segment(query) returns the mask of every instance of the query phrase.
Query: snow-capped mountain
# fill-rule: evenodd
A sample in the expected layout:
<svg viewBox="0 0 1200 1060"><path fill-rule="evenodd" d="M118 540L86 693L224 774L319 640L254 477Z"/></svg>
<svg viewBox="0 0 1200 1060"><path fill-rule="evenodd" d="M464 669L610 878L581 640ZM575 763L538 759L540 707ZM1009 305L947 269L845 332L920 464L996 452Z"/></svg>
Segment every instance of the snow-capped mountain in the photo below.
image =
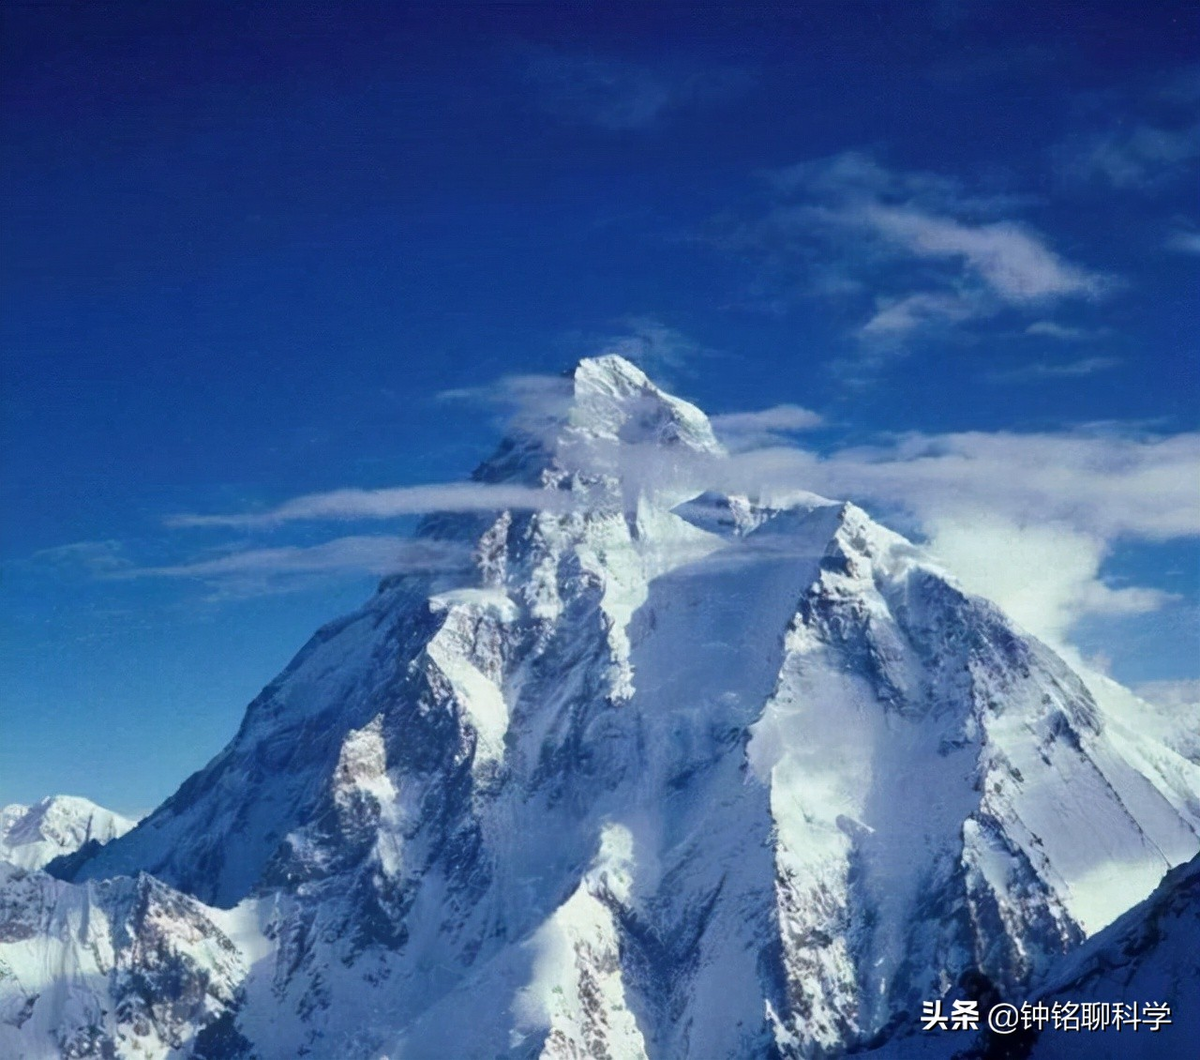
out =
<svg viewBox="0 0 1200 1060"><path fill-rule="evenodd" d="M31 806L11 804L0 809L0 860L25 869L40 869L53 859L75 852L88 843L103 844L131 830L136 822L103 808L84 798L60 795L43 799Z"/></svg>
<svg viewBox="0 0 1200 1060"><path fill-rule="evenodd" d="M725 453L701 411L661 391L630 363L612 355L580 362L551 416L517 430L475 474L476 481L540 487L547 501L536 509L426 518L419 534L471 546L470 572L392 576L360 611L322 629L252 704L230 745L128 835L50 866L70 884L23 876L18 938L0 945L0 995L43 1042L76 1010L8 975L36 948L78 945L27 908L105 907L122 888L151 888L169 933L209 949L176 959L210 1000L172 1026L182 1055L285 1057L811 1057L879 1043L967 974L983 976L1005 996L1021 996L1068 952L1154 890L1165 873L1200 849L1200 767L1139 728L1140 700L1073 669L984 600L965 594L933 559L853 506L803 493L759 499L729 487ZM120 981L91 976L98 1009L118 1010ZM125 1026L102 1025L118 1056L132 1048ZM151 944L113 962L137 976ZM137 1039L166 1056L164 1030ZM160 996L152 978L139 996L149 1005Z"/></svg>

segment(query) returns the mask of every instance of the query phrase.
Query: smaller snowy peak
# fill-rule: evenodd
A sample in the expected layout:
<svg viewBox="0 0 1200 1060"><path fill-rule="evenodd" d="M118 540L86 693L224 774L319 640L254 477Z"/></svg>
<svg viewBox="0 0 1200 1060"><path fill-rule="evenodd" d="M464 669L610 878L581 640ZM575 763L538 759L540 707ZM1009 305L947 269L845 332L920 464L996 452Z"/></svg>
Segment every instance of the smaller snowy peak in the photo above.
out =
<svg viewBox="0 0 1200 1060"><path fill-rule="evenodd" d="M60 795L45 798L31 806L13 804L0 809L0 860L27 869L40 869L57 857L73 853L92 840L101 845L130 831L136 822L99 806L84 798Z"/></svg>
<svg viewBox="0 0 1200 1060"><path fill-rule="evenodd" d="M835 543L845 553L878 561L898 554L909 559L920 554L920 550L906 538L877 522L865 511L853 503L845 502L839 506L840 517Z"/></svg>
<svg viewBox="0 0 1200 1060"><path fill-rule="evenodd" d="M707 417L699 408L660 389L637 367L617 354L581 360L573 372L574 398L568 418L571 427L590 435L635 444L682 445L704 453L719 454L723 452Z"/></svg>

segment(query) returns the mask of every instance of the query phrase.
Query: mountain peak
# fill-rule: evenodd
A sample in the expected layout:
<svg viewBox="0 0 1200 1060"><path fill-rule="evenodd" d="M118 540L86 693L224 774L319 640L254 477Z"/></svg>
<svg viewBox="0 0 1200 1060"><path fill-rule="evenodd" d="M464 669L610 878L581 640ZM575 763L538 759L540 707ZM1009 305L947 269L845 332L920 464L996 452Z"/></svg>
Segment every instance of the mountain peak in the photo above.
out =
<svg viewBox="0 0 1200 1060"><path fill-rule="evenodd" d="M628 444L649 444L682 445L701 452L715 454L723 452L706 415L697 407L664 391L651 381L641 369L618 354L581 359L572 374L574 392L568 419L571 427L595 436L618 440Z"/></svg>
<svg viewBox="0 0 1200 1060"><path fill-rule="evenodd" d="M601 354L596 356L581 358L570 374L577 380L581 378L606 379L610 380L616 385L627 384L634 387L654 386L644 371L626 358L618 354Z"/></svg>
<svg viewBox="0 0 1200 1060"><path fill-rule="evenodd" d="M478 570L449 586L418 578L390 580L360 612L324 628L255 700L232 743L131 834L53 866L63 880L89 881L142 871L191 897L176 908L188 932L228 931L246 960L225 978L235 1002L222 1029L252 1038L259 1055L565 1056L586 1046L620 1056L833 1056L860 1049L963 976L983 975L1012 998L1038 983L1063 953L1112 920L1200 846L1200 768L1117 719L1101 688L1094 693L1052 650L1017 630L997 608L962 591L912 543L873 522L860 507L797 491L763 500L724 487L723 452L701 410L661 390L630 362L613 355L582 360L566 378L533 380L529 418L476 477L525 483L548 492L531 510L475 513L455 526L472 543ZM0 983L0 1004L60 1027L52 995ZM118 983L95 1006L121 1012Z"/></svg>
<svg viewBox="0 0 1200 1060"><path fill-rule="evenodd" d="M655 454L665 455L676 473L682 456L700 460L725 454L706 415L694 405L663 390L648 378L643 370L617 354L580 359L562 378L541 381L530 404L512 424L494 453L473 472L474 480L486 482L517 482L532 486L558 487L573 476L591 484L604 477L621 485L627 500L648 484L660 462Z"/></svg>
<svg viewBox="0 0 1200 1060"><path fill-rule="evenodd" d="M72 853L91 841L103 844L131 830L135 823L84 798L73 796L58 795L44 798L30 806L15 804L0 809L0 861L6 861L23 868L40 868L55 858Z"/></svg>

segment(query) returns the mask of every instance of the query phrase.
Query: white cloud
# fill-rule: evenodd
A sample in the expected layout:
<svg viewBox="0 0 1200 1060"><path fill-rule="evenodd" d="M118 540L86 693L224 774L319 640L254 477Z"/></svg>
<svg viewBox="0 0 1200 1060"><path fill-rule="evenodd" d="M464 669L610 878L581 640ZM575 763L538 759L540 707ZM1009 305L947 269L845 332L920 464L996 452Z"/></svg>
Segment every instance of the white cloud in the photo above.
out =
<svg viewBox="0 0 1200 1060"><path fill-rule="evenodd" d="M963 511L996 511L1021 524L1058 523L1109 539L1124 536L1154 540L1200 534L1200 432L1144 437L1102 432L1077 431L1058 433L965 432L940 435L907 434L885 445L847 449L811 463L817 490L853 497L869 497L928 518L955 515Z"/></svg>
<svg viewBox="0 0 1200 1060"><path fill-rule="evenodd" d="M1200 534L1200 432L1155 436L1093 428L1055 433L965 432L932 435L909 433L875 445L847 447L824 455L774 437L768 445L717 456L613 443L594 455L582 450L572 453L581 471L590 457L604 470L621 472L648 490L666 481L672 489L713 490L767 497L805 491L872 504L892 514L903 514L925 526L978 513L992 513L1018 525L1054 524L1107 541L1126 539L1161 541Z"/></svg>
<svg viewBox="0 0 1200 1060"><path fill-rule="evenodd" d="M544 508L567 503L566 495L518 485L471 482L456 482L369 490L350 488L301 496L267 511L221 515L181 515L168 518L167 525L175 527L216 527L269 528L296 521L342 521L392 518L432 512L462 512Z"/></svg>
<svg viewBox="0 0 1200 1060"><path fill-rule="evenodd" d="M712 416L710 421L715 431L721 434L753 434L805 431L821 427L825 421L821 415L811 410L792 404L783 404L752 412L730 413Z"/></svg>
<svg viewBox="0 0 1200 1060"><path fill-rule="evenodd" d="M463 566L469 553L459 544L421 538L406 538L378 535L360 535L339 538L313 546L288 546L273 548L250 548L183 564L129 569L121 572L121 577L166 577L207 578L254 573L274 573L362 572L381 575L400 571L437 570Z"/></svg>
<svg viewBox="0 0 1200 1060"><path fill-rule="evenodd" d="M838 300L844 308L866 303L864 317L852 332L859 341L859 356L871 365L904 350L917 334L945 335L1009 309L1029 313L1065 299L1094 299L1114 288L1116 280L1065 258L1042 232L1013 216L1029 204L1027 198L993 189L969 190L961 180L936 174L888 169L868 153L846 152L765 174L775 201L760 221L743 225L726 241L732 249L755 252L766 265L767 274L790 282L791 292Z"/></svg>
<svg viewBox="0 0 1200 1060"><path fill-rule="evenodd" d="M816 425L808 411L794 406L733 415L725 419L750 436L760 429L768 444L720 457L618 443L574 449L563 455L585 472L591 459L598 469L621 474L632 489L717 490L767 496L803 490L860 501L906 518L926 529L983 522L1019 527L1054 526L1058 534L1074 534L1103 544L1099 552L1087 551L1095 562L1113 542L1123 539L1161 541L1200 533L1200 432L1155 437L1098 430L1033 434L967 432L938 435L908 434L877 445L846 448L824 456L796 445L783 444L774 431ZM470 482L375 490L340 490L297 498L266 512L184 517L177 524L264 527L300 520L337 521L378 518L435 510L466 511L512 508L568 508L582 501L564 492ZM1152 600L1124 591L1096 591L1081 604L1094 611L1139 606Z"/></svg>
<svg viewBox="0 0 1200 1060"><path fill-rule="evenodd" d="M994 189L971 194L960 179L925 171L907 171L888 168L869 152L851 150L834 155L810 160L764 173L765 180L780 194L823 203L882 202L911 204L936 212L993 214L1018 208L1028 202L1028 198Z"/></svg>
<svg viewBox="0 0 1200 1060"><path fill-rule="evenodd" d="M1082 328L1064 325L1051 321L1042 320L1032 323L1026 329L1025 334L1033 336L1050 338L1065 342L1076 342L1085 341L1094 337L1094 333Z"/></svg>
<svg viewBox="0 0 1200 1060"><path fill-rule="evenodd" d="M1081 616L1132 614L1160 607L1171 598L1157 589L1110 585L1099 575L1106 556L1123 541L1163 541L1200 534L1200 432L1154 435L1098 426L1054 433L964 432L935 435L913 433L820 454L783 436L820 425L818 414L795 405L715 416L714 426L734 442L728 455L608 439L574 445L559 454L572 470L620 475L627 493L666 491L689 497L708 489L772 499L808 491L863 503L901 526L921 531L968 586L995 598L1031 630L1059 644ZM346 521L433 511L488 511L506 508L572 508L588 502L584 494L511 485L468 482L373 490L344 489L297 498L265 512L181 517L176 525L269 527L300 520ZM280 573L401 562L383 538L347 538L315 550L259 549L145 572L174 577L230 577L268 568ZM513 390L541 395L542 383L525 377Z"/></svg>
<svg viewBox="0 0 1200 1060"><path fill-rule="evenodd" d="M1200 154L1200 126L1195 105L1200 97L1200 66L1168 67L1153 77L1144 78L1085 97L1092 127L1073 134L1050 150L1059 179L1068 184L1151 194L1166 191L1189 180L1195 182Z"/></svg>
<svg viewBox="0 0 1200 1060"><path fill-rule="evenodd" d="M340 521L386 519L436 512L485 512L509 509L566 509L576 503L569 494L516 484L471 481L375 489L347 488L301 496L265 511L210 515L187 513L168 517L166 525L177 528L196 527L271 528L298 521ZM436 395L444 402L466 401L492 406L500 412L508 433L519 432L532 437L553 438L571 403L575 389L571 375L518 374L502 377L485 386L449 389ZM628 331L588 342L598 355L617 354L646 368L662 370L682 365L690 358L713 353L654 317L636 316L622 320ZM796 430L797 414L803 414L805 427L814 425L816 414L789 405L774 411L775 430Z"/></svg>
<svg viewBox="0 0 1200 1060"><path fill-rule="evenodd" d="M99 573L123 569L132 565L119 541L111 540L83 541L41 550L33 554L31 560L66 569L84 569L93 573Z"/></svg>
<svg viewBox="0 0 1200 1060"><path fill-rule="evenodd" d="M1088 376L1115 368L1122 363L1119 357L1108 356L1094 356L1056 364L1039 362L1003 372L992 373L991 379L1003 382L1035 382L1055 378L1074 378Z"/></svg>
<svg viewBox="0 0 1200 1060"><path fill-rule="evenodd" d="M1111 615L1140 613L1158 609L1172 598L1159 590L1130 587L1114 589L1098 578L1101 565L1109 549L1103 540L1060 524L1021 525L987 510L953 517L940 516L926 525L931 550L942 559L968 590L993 600L1022 626L1052 644L1063 645L1073 624L1084 615Z"/></svg>
<svg viewBox="0 0 1200 1060"><path fill-rule="evenodd" d="M615 321L614 326L624 329L606 334L571 332L562 340L573 358L618 355L660 378L684 367L697 358L716 356L715 352L652 315L631 315ZM574 386L571 371L558 374L518 374L503 376L485 385L444 390L436 395L439 401L476 403L494 407L502 414L501 429L516 427L528 433L539 434L565 416L573 398Z"/></svg>
<svg viewBox="0 0 1200 1060"><path fill-rule="evenodd" d="M857 213L863 222L918 256L959 260L1004 301L1017 304L1066 296L1095 296L1103 290L1104 282L1099 275L1069 264L1051 250L1040 236L1024 227L1008 221L972 226L949 218L932 216L915 210L868 204Z"/></svg>
<svg viewBox="0 0 1200 1060"><path fill-rule="evenodd" d="M922 535L968 588L996 600L1030 631L1062 647L1075 623L1083 617L1138 614L1158 609L1175 598L1159 590L1135 585L1114 586L1101 575L1105 559L1124 541L1163 541L1200 534L1200 433L1159 436L1131 435L1095 429L1050 434L972 433L900 436L878 445L853 447L822 454L772 437L764 447L738 449L724 457L682 455L629 446L603 456L607 466L641 489L713 490L780 502L805 492L857 501L887 520Z"/></svg>
<svg viewBox="0 0 1200 1060"><path fill-rule="evenodd" d="M1174 128L1161 127L1139 122L1129 128L1120 128L1085 137L1074 137L1058 148L1056 153L1059 175L1066 180L1078 183L1099 182L1121 190L1152 191L1185 177L1200 155L1200 124Z"/></svg>
<svg viewBox="0 0 1200 1060"><path fill-rule="evenodd" d="M875 314L859 329L859 337L869 339L881 339L903 336L934 321L963 321L983 314L977 301L958 295L922 292L895 299L884 298L878 302Z"/></svg>
<svg viewBox="0 0 1200 1060"><path fill-rule="evenodd" d="M1192 762L1200 765L1200 679L1181 679L1152 681L1134 685L1132 689L1138 696L1159 709L1154 712L1140 712L1139 720L1144 727Z"/></svg>
<svg viewBox="0 0 1200 1060"><path fill-rule="evenodd" d="M481 401L502 406L520 406L531 399L538 402L549 400L565 404L570 399L571 385L568 377L539 374L518 374L504 376L485 386L457 388L441 391L436 396L439 401Z"/></svg>
<svg viewBox="0 0 1200 1060"><path fill-rule="evenodd" d="M647 371L660 373L679 368L698 356L712 353L677 330L667 325L656 317L634 315L619 321L627 330L623 333L606 337L592 343L598 350L597 355L616 354L638 365Z"/></svg>
<svg viewBox="0 0 1200 1060"><path fill-rule="evenodd" d="M522 374L502 377L487 385L446 390L437 394L437 400L448 402L465 402L489 406L500 414L499 425L532 434L540 434L564 416L572 398L573 388L572 380L566 375Z"/></svg>
<svg viewBox="0 0 1200 1060"><path fill-rule="evenodd" d="M1191 255L1200 255L1200 232L1184 230L1178 230L1169 236L1166 243L1167 248L1175 252Z"/></svg>

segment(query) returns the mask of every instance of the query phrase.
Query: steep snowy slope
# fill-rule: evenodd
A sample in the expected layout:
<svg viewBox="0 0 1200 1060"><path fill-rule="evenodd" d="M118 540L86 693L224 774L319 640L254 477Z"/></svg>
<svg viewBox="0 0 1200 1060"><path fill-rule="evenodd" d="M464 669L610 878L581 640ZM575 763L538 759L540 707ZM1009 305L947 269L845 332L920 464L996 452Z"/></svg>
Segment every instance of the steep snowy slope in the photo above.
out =
<svg viewBox="0 0 1200 1060"><path fill-rule="evenodd" d="M1110 1006L1110 1024L1113 1004L1122 1003L1122 1025L1088 1033L1049 1029L1042 1030L1030 1055L1031 1060L1068 1060L1073 1057L1172 1060L1194 1053L1200 1040L1200 857L1172 871L1150 898L1134 908L1067 958L1042 1000L1047 1007L1066 1002ZM1155 1009L1166 1005L1169 1022L1156 1023ZM1149 1003L1151 1019L1134 1027L1131 1007L1137 1005L1136 1018L1145 1019Z"/></svg>
<svg viewBox="0 0 1200 1060"><path fill-rule="evenodd" d="M0 1056L17 1060L41 1060L48 1057L193 1056L224 1057L235 1055L240 1038L231 1023L250 945L240 949L211 917L219 915L147 876L74 886L40 873L0 863Z"/></svg>
<svg viewBox="0 0 1200 1060"><path fill-rule="evenodd" d="M426 602L429 583L407 578L382 589L362 611L322 628L279 678L252 702L236 738L206 769L190 778L173 796L120 841L101 848L86 863L85 876L95 879L146 871L203 901L222 906L231 906L260 882L267 862L288 833L314 817L317 803L337 762L341 742L348 731L367 722L390 698L406 698L407 663L418 653L436 628Z"/></svg>
<svg viewBox="0 0 1200 1060"><path fill-rule="evenodd" d="M864 1053L871 1060L1089 1060L1178 1060L1195 1055L1200 1021L1200 857L1170 871L1153 894L1058 962L1044 988L1028 997L1004 997L986 987L972 992L988 999L980 1001L980 1032L925 1029L912 1022L882 1047ZM985 1015L993 1002L1007 1002L1018 1014L1017 1026L1003 1034L988 1028Z"/></svg>
<svg viewBox="0 0 1200 1060"><path fill-rule="evenodd" d="M544 488L544 508L426 519L420 534L471 545L475 568L461 575L392 577L360 612L325 628L254 702L229 747L129 835L51 867L79 881L145 871L262 932L236 1001L236 1027L264 1057L327 1056L714 1057L831 1055L888 1033L965 974L984 974L1006 996L1019 996L1065 952L1115 918L1200 847L1200 768L1137 728L1135 703L1098 698L1064 662L856 507L801 493L766 504L729 492L726 458L701 411L661 391L627 361L611 356L580 363L560 415L511 437L475 478Z"/></svg>
<svg viewBox="0 0 1200 1060"><path fill-rule="evenodd" d="M69 796L53 796L41 800L32 806L12 804L0 809L0 860L27 869L41 868L54 858L73 853L89 842L103 844L133 829L135 822L103 808L86 799Z"/></svg>

